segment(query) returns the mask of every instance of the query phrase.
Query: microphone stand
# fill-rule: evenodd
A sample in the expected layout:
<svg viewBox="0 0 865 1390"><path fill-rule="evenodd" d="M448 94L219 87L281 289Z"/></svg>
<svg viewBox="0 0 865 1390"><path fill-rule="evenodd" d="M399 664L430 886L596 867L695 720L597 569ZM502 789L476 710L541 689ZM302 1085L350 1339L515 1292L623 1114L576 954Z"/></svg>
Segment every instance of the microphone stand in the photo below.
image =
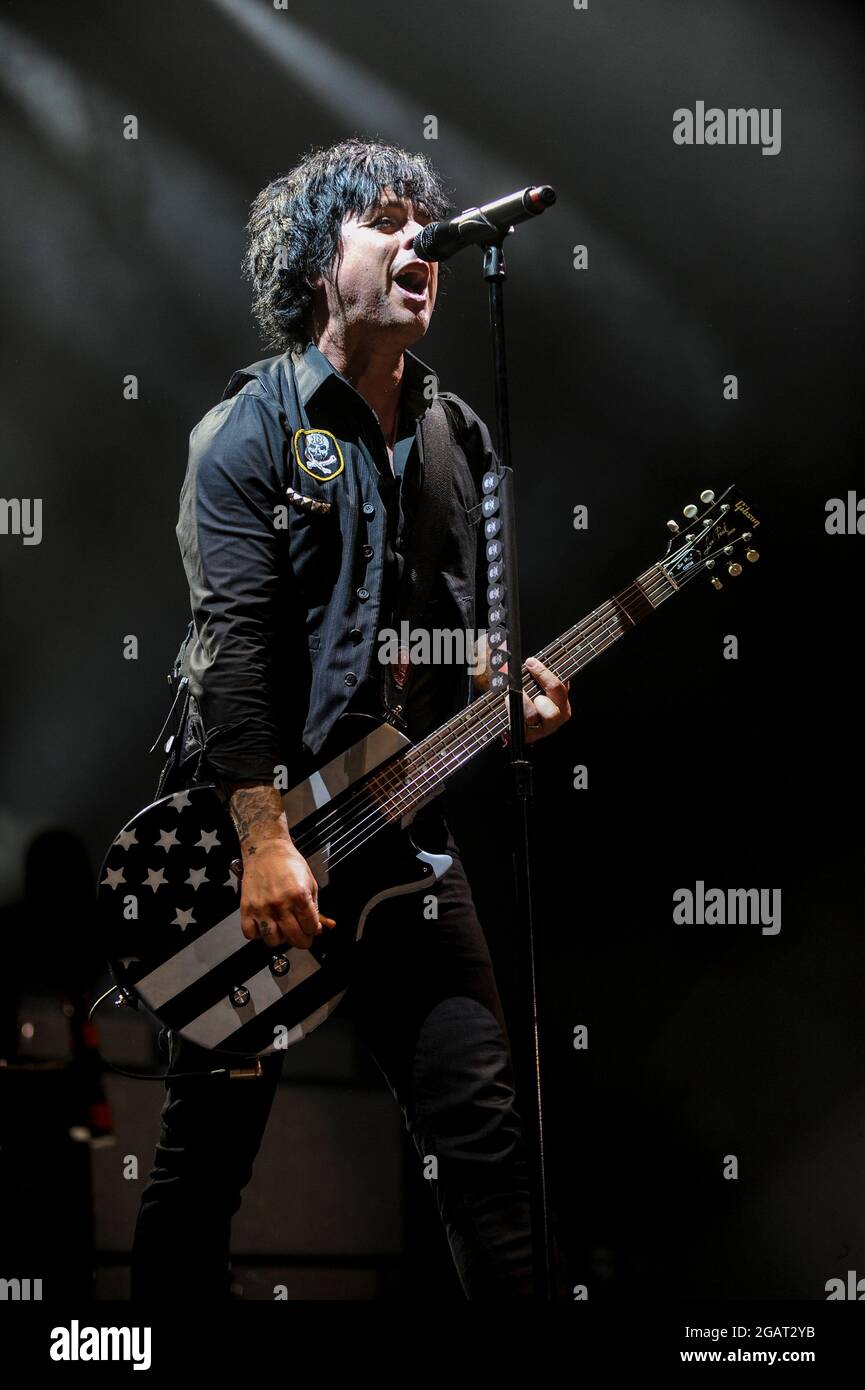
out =
<svg viewBox="0 0 865 1390"><path fill-rule="evenodd" d="M511 463L509 407L504 324L503 283L507 275L503 250L505 232L490 226L495 238L483 245L483 278L487 282L493 359L499 467L497 485L487 478L484 517L497 515L488 500L498 495L501 529L506 629L506 651L492 651L491 664L507 665L507 671L493 676L492 688L507 688L512 818L512 843L515 889L516 922L524 924L523 942L531 1029L533 1085L527 1134L531 1180L532 1245L536 1298L549 1301L555 1298L553 1233L546 1181L536 960L537 948L532 912L528 808L532 793L531 762L527 759L523 718L522 651L518 580L515 509Z"/></svg>

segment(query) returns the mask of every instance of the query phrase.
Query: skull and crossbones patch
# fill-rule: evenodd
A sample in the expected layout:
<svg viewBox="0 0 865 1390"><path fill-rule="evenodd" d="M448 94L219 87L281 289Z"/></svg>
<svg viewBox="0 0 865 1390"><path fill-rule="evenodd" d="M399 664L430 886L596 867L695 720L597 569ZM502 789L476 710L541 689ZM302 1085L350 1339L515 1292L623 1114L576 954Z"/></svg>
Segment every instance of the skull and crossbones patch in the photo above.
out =
<svg viewBox="0 0 865 1390"><path fill-rule="evenodd" d="M334 435L328 431L313 429L298 429L294 436L294 451L296 462L300 468L319 482L328 481L342 472L345 466L341 449Z"/></svg>

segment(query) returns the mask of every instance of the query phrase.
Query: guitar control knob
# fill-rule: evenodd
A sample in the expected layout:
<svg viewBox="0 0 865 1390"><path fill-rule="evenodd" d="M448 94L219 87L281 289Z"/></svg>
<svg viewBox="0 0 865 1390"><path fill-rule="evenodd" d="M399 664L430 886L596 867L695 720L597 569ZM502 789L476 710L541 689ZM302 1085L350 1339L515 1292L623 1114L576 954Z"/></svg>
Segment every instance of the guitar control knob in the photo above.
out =
<svg viewBox="0 0 865 1390"><path fill-rule="evenodd" d="M688 504L683 510L683 514L685 518L690 520L697 516L698 512L698 508L693 504Z"/></svg>
<svg viewBox="0 0 865 1390"><path fill-rule="evenodd" d="M752 548L749 548L746 552L746 559L750 562L756 562L759 558L759 552Z"/></svg>
<svg viewBox="0 0 865 1390"><path fill-rule="evenodd" d="M270 959L269 966L272 974L278 977L283 976L290 970L290 963L286 955L282 954L277 954Z"/></svg>
<svg viewBox="0 0 865 1390"><path fill-rule="evenodd" d="M713 490L708 489L701 492L700 497L701 502L708 505L715 501L715 495Z"/></svg>
<svg viewBox="0 0 865 1390"><path fill-rule="evenodd" d="M728 567L728 572L731 577L738 577L742 572L742 565L737 562L733 562Z"/></svg>
<svg viewBox="0 0 865 1390"><path fill-rule="evenodd" d="M716 576L712 576L710 581L713 588L719 590L723 588L722 581Z"/></svg>
<svg viewBox="0 0 865 1390"><path fill-rule="evenodd" d="M668 520L666 524L668 529L674 534L678 534L680 528L677 523L673 520Z"/></svg>
<svg viewBox="0 0 865 1390"><path fill-rule="evenodd" d="M237 1008L241 1008L248 1004L250 999L250 991L244 986L236 986L231 992L229 997L233 1006Z"/></svg>

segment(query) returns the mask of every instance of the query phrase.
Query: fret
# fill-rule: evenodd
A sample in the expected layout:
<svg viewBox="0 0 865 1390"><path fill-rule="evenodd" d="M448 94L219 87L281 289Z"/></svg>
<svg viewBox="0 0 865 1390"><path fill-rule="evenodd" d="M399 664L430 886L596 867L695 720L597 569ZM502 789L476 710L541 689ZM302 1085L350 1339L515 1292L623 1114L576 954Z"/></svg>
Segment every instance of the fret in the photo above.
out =
<svg viewBox="0 0 865 1390"><path fill-rule="evenodd" d="M346 808L344 829L350 829L353 818L358 818L370 832L375 824L393 824L442 790L447 780L506 730L509 724L504 691L487 691L418 743L411 746L367 778L352 805ZM538 653L538 658L562 679L569 679L679 589L662 567L657 564ZM543 689L524 666L522 688L533 698Z"/></svg>
<svg viewBox="0 0 865 1390"><path fill-rule="evenodd" d="M371 779L371 788L388 820L398 819L445 785L446 781L509 726L503 691L488 691L419 743L412 746ZM608 601L538 654L538 659L565 680L613 644L675 589L656 566L613 599ZM531 697L543 692L541 686L524 667L522 686Z"/></svg>

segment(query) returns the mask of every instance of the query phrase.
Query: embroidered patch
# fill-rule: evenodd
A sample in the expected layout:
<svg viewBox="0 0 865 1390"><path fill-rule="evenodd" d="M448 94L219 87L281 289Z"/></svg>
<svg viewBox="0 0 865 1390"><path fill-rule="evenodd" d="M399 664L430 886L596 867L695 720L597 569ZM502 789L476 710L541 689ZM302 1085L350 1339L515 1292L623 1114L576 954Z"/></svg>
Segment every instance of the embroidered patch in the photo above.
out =
<svg viewBox="0 0 865 1390"><path fill-rule="evenodd" d="M294 451L296 461L301 469L320 482L328 481L342 472L345 466L341 449L335 437L328 431L305 429L298 429L294 436Z"/></svg>

